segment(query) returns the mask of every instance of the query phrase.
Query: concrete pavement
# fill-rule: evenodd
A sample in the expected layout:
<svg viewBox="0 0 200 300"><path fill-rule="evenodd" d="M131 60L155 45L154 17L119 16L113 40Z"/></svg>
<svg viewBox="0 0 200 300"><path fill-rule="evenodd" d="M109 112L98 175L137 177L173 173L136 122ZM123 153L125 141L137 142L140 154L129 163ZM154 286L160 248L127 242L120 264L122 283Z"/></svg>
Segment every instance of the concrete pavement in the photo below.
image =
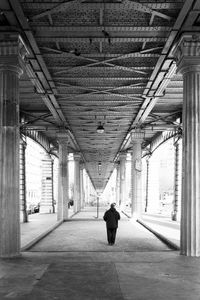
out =
<svg viewBox="0 0 200 300"><path fill-rule="evenodd" d="M141 217L137 221L146 228L153 233L160 239L170 247L173 249L178 250L180 249L180 222L178 221L173 221L168 217L161 214L157 214L143 213ZM131 215L130 209L126 209L121 212L124 213L130 219Z"/></svg>
<svg viewBox="0 0 200 300"><path fill-rule="evenodd" d="M159 240L154 235L139 224L130 220L124 216L120 222L115 246L108 246L106 240L105 221L96 219L94 209L86 209L81 213L76 215L70 220L62 224L29 250L22 253L22 257L15 259L0 259L0 299L33 300L60 299L79 300L113 300L156 300L200 300L200 259L180 256L178 251L173 251ZM104 210L99 213L102 218Z"/></svg>
<svg viewBox="0 0 200 300"><path fill-rule="evenodd" d="M146 213L142 215L142 217L137 221L139 222L149 230L152 232L159 238L168 245L173 248L179 250L180 248L180 222L176 221L173 221L168 217L156 214L150 214Z"/></svg>
<svg viewBox="0 0 200 300"><path fill-rule="evenodd" d="M21 251L23 251L29 248L37 242L44 237L61 224L62 224L62 221L57 221L57 215L56 213L48 214L44 214L36 213L34 214L30 214L28 217L28 222L26 223L21 223L20 225L21 237ZM72 217L73 215L73 211L71 208L69 211L69 216Z"/></svg>

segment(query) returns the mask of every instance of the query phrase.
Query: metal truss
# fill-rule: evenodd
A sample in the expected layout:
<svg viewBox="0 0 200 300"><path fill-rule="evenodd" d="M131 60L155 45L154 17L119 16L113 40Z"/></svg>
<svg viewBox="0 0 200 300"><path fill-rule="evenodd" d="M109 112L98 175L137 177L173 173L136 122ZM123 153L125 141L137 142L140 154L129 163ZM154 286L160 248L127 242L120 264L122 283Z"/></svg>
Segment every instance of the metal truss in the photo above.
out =
<svg viewBox="0 0 200 300"><path fill-rule="evenodd" d="M155 138L149 145L145 150L143 156L143 157L152 155L154 151L160 147L161 145L167 141L172 138L176 138L180 139L182 136L182 130L180 126L178 129L171 131L164 131Z"/></svg>

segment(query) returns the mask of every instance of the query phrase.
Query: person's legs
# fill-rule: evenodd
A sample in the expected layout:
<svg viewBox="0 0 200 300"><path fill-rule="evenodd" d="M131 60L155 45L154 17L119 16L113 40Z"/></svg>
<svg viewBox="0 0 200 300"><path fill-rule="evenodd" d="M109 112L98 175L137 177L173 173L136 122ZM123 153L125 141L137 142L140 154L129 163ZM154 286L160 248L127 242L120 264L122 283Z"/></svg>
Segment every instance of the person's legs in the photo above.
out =
<svg viewBox="0 0 200 300"><path fill-rule="evenodd" d="M112 242L112 229L108 228L107 229L107 239L109 244L113 243Z"/></svg>
<svg viewBox="0 0 200 300"><path fill-rule="evenodd" d="M115 244L115 241L117 228L113 228L115 229L112 229L111 234L111 244Z"/></svg>

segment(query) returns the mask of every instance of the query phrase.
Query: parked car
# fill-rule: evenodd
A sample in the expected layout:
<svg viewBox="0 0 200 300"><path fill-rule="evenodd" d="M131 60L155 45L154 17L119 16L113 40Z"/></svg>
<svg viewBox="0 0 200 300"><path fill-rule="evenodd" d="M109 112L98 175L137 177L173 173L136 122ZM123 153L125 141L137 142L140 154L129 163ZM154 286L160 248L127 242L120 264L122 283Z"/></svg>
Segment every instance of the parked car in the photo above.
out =
<svg viewBox="0 0 200 300"><path fill-rule="evenodd" d="M27 207L27 214L29 214L38 213L40 208L40 203L36 204L28 204Z"/></svg>
<svg viewBox="0 0 200 300"><path fill-rule="evenodd" d="M40 203L38 203L38 204L34 206L34 213L38 213L40 209Z"/></svg>
<svg viewBox="0 0 200 300"><path fill-rule="evenodd" d="M28 204L27 207L27 214L31 214L34 213L34 204Z"/></svg>
<svg viewBox="0 0 200 300"><path fill-rule="evenodd" d="M71 198L68 203L68 208L71 208L69 207L74 205L74 202Z"/></svg>

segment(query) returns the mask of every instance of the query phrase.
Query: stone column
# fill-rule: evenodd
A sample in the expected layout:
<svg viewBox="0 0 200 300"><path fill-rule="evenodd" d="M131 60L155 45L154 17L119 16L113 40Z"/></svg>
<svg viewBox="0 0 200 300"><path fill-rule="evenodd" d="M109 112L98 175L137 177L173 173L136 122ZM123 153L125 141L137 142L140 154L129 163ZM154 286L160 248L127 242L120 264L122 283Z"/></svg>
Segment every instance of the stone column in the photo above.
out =
<svg viewBox="0 0 200 300"><path fill-rule="evenodd" d="M20 252L20 206L19 183L19 145L20 141L19 126L19 78L22 73L23 60L26 54L28 53L24 44L18 33L2 33L0 43L0 257L9 257L18 256Z"/></svg>
<svg viewBox="0 0 200 300"><path fill-rule="evenodd" d="M27 144L25 140L22 137L20 140L20 206L21 218L20 218L24 224L25 223L28 222L27 205L26 198L26 148Z"/></svg>
<svg viewBox="0 0 200 300"><path fill-rule="evenodd" d="M89 178L87 173L86 171L85 182L85 201L88 206L89 203Z"/></svg>
<svg viewBox="0 0 200 300"><path fill-rule="evenodd" d="M86 183L87 189L87 201L89 205L91 203L90 190L90 179L87 173L87 179Z"/></svg>
<svg viewBox="0 0 200 300"><path fill-rule="evenodd" d="M159 191L159 180L160 170L159 163L156 157L156 152L152 153L151 158L149 161L149 174L148 179L149 177L148 184L148 212L151 213L156 213L160 210Z"/></svg>
<svg viewBox="0 0 200 300"><path fill-rule="evenodd" d="M174 142L175 155L174 156L174 197L173 204L172 219L173 221L177 221L177 216L179 205L180 187L180 182L179 177L180 171L179 173L180 166L179 162L180 152L180 148L179 139Z"/></svg>
<svg viewBox="0 0 200 300"><path fill-rule="evenodd" d="M69 192L69 188L68 167L68 137L66 133L59 133L58 135L59 149L59 160L58 181L58 196L57 215L57 219L59 220L63 220L63 221L68 219L68 212Z"/></svg>
<svg viewBox="0 0 200 300"><path fill-rule="evenodd" d="M142 169L142 160L141 162L142 157L142 153L141 146L144 136L144 132L143 132L139 130L135 130L131 132L132 152L131 174L131 178L132 186L131 184L132 192L132 198L131 213L132 217L136 219L141 216L142 210L142 177L141 173Z"/></svg>
<svg viewBox="0 0 200 300"><path fill-rule="evenodd" d="M120 164L118 161L116 164L116 204L119 205L120 201Z"/></svg>
<svg viewBox="0 0 200 300"><path fill-rule="evenodd" d="M80 191L81 205L81 209L84 208L85 204L85 200L84 187L84 178L83 180L84 172L84 165L82 162L80 165Z"/></svg>
<svg viewBox="0 0 200 300"><path fill-rule="evenodd" d="M125 206L126 198L126 160L127 154L125 153L120 153L119 159L120 163L119 167L120 169L120 194L119 205L121 206Z"/></svg>
<svg viewBox="0 0 200 300"><path fill-rule="evenodd" d="M53 189L53 161L51 157L48 153L45 153L44 157L42 160L42 198L40 204L40 213L52 213L54 212L54 208Z"/></svg>
<svg viewBox="0 0 200 300"><path fill-rule="evenodd" d="M75 153L74 156L74 211L75 213L79 211L80 211L81 207L80 190L80 163L81 155L79 153Z"/></svg>
<svg viewBox="0 0 200 300"><path fill-rule="evenodd" d="M189 256L200 256L200 50L200 35L197 31L196 33L184 33L181 37L174 50L174 54L177 62L177 72L183 73L183 114L182 118L183 124L183 146L182 193L181 216L181 254Z"/></svg>
<svg viewBox="0 0 200 300"><path fill-rule="evenodd" d="M146 188L145 203L145 211L146 213L148 209L149 195L149 161L151 156L149 155L147 155L146 158Z"/></svg>

